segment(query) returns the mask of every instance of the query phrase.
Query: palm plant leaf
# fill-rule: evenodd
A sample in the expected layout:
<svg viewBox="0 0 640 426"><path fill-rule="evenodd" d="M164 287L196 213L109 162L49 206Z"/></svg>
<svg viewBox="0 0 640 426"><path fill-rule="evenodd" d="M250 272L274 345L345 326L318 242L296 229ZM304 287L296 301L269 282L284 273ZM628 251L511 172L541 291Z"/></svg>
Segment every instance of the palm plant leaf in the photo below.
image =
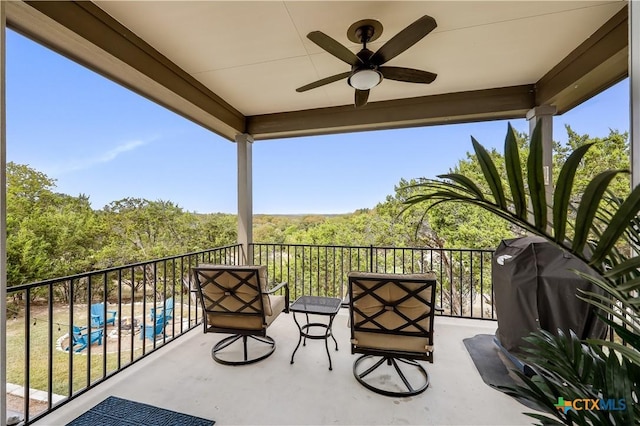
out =
<svg viewBox="0 0 640 426"><path fill-rule="evenodd" d="M554 237L557 242L563 242L565 238L567 222L567 217L573 184L577 169L582 159L589 149L594 144L585 144L576 149L567 159L560 172L557 181L557 185L554 192L553 203L553 215Z"/></svg>
<svg viewBox="0 0 640 426"><path fill-rule="evenodd" d="M624 283L616 285L616 289L622 292L630 292L638 290L640 290L640 278L635 278L624 281Z"/></svg>
<svg viewBox="0 0 640 426"><path fill-rule="evenodd" d="M582 341L573 333L555 335L540 329L532 339L526 338L532 345L524 359L538 374L534 380L519 373L524 384L507 391L513 396L535 400L550 417L537 413L528 414L546 424L633 424L640 416L640 404L633 404L640 396L637 389L640 382L640 257L635 255L630 258L617 244L622 237L629 246L640 246L640 187L634 189L623 202L607 192L611 181L623 170L610 170L599 174L588 183L576 210L571 203L571 194L578 166L591 145L583 145L570 155L561 169L551 208L553 220L551 233L547 226L547 200L544 182L541 132L539 122L532 135L527 165L527 184L529 194L525 191L518 150L513 129L509 127L505 143L505 169L513 200L507 200L494 163L487 152L476 140L472 139L485 182L474 182L457 174L443 175L448 181L423 181L418 186L425 191L406 200L409 207L424 202L431 202L430 208L441 203L455 201L478 206L491 213L534 234L540 235L574 255L600 273L600 278L580 273L582 277L604 290L605 294L583 291L578 297L590 304L625 343L595 340ZM625 398L628 402L626 410L574 410L564 413L555 407L559 397L574 399ZM480 192L485 183L493 196ZM527 194L532 212L527 212ZM575 220L568 215L572 208L575 213Z"/></svg>
<svg viewBox="0 0 640 426"><path fill-rule="evenodd" d="M545 229L547 225L547 207L543 168L543 151L541 129L541 120L536 125L532 134L530 145L530 151L527 162L527 172L529 190L535 225L537 229Z"/></svg>
<svg viewBox="0 0 640 426"><path fill-rule="evenodd" d="M537 375L532 378L518 372L524 384L506 389L509 394L515 397L524 397L537 401L543 410L559 419L565 424L634 424L638 409L630 404L623 410L614 411L596 410L571 410L565 413L557 409L553 402L562 396L565 400L586 399L607 399L633 401L638 368L624 360L619 361L617 352L604 352L598 344L581 342L575 334L565 335L561 332L556 336L541 329L525 339L535 344L535 348L527 351L531 354L525 358L534 366ZM547 424L555 424L555 419L550 422L548 418L539 414L525 413Z"/></svg>
<svg viewBox="0 0 640 426"><path fill-rule="evenodd" d="M608 253L618 240L621 235L624 231L635 218L640 210L640 186L637 186L620 206L612 218L608 226L602 235L591 260L593 264L600 262L606 257Z"/></svg>
<svg viewBox="0 0 640 426"><path fill-rule="evenodd" d="M476 139L472 137L472 143L479 163L485 179L493 195L495 202L500 208L505 209L507 208L504 192L501 179L496 167L487 151Z"/></svg>
<svg viewBox="0 0 640 426"><path fill-rule="evenodd" d="M577 212L575 229L575 233L571 250L576 253L581 253L584 249L586 243L589 237L590 230L595 216L599 208L600 203L607 188L612 179L622 170L609 170L599 174L589 182L581 199L580 205Z"/></svg>
<svg viewBox="0 0 640 426"><path fill-rule="evenodd" d="M614 266L610 269L604 272L603 276L607 278L616 279L621 277L631 272L635 272L640 266L640 257L633 257Z"/></svg>
<svg viewBox="0 0 640 426"><path fill-rule="evenodd" d="M454 173L439 175L438 178L444 179L448 179L455 182L480 199L485 199L484 195L478 186L470 179L463 175Z"/></svg>
<svg viewBox="0 0 640 426"><path fill-rule="evenodd" d="M602 274L604 278L616 281L616 290L623 293L628 293L633 291L640 290L640 276L639 272L640 268L640 256L638 256L627 259L620 257L620 259L609 256L614 262L613 266Z"/></svg>
<svg viewBox="0 0 640 426"><path fill-rule="evenodd" d="M516 216L522 217L526 217L526 196L522 174L522 169L515 132L510 123L505 140L505 164L507 177L512 196Z"/></svg>
<svg viewBox="0 0 640 426"><path fill-rule="evenodd" d="M615 195L612 191L608 189L604 198L603 208L599 213L604 224L608 224L612 219L615 212L619 210L624 201L625 200ZM636 216L631 219L629 226L626 227L625 232L629 241L636 245L640 245L640 217Z"/></svg>
<svg viewBox="0 0 640 426"><path fill-rule="evenodd" d="M621 345L615 342L609 342L615 344L614 348L618 349L617 348L629 346L638 350L640 350L640 334L629 328L607 318L602 317L602 320L612 327L618 335L625 341L626 345ZM592 341L598 341L598 339L593 339ZM640 354L636 353L636 357Z"/></svg>
<svg viewBox="0 0 640 426"><path fill-rule="evenodd" d="M555 402L561 397L567 400L587 398L596 399L600 397L598 388L606 387L607 393L612 392L612 384L607 385L607 377L603 372L607 366L608 360L606 355L589 345L583 344L575 334L565 335L561 332L556 336L544 330L540 330L525 339L535 345L533 349L529 349L525 358L535 369L537 375L532 378L518 372L524 384L509 388L513 397L524 397L535 400L543 410L559 419L565 424L606 424L607 413L603 412L573 411L566 412L557 409ZM546 424L550 424L548 418L539 414L526 413Z"/></svg>
<svg viewBox="0 0 640 426"><path fill-rule="evenodd" d="M607 400L610 399L617 400L621 399L629 402L625 410L615 411L616 424L623 424L627 425L636 424L633 404L635 388L633 381L633 376L629 370L635 367L628 363L626 359L620 360L615 352L611 351L609 354L605 354L601 349L596 346L600 356L606 359L606 366L604 370L604 382L602 386L603 392L603 399ZM636 407L635 411L638 411Z"/></svg>
<svg viewBox="0 0 640 426"><path fill-rule="evenodd" d="M443 182L431 181L426 181L416 185L423 188L429 192L412 196L405 201L408 205L405 210L410 208L411 206L425 202L430 202L426 210L431 209L441 202L463 202L478 206L491 213L523 228L523 229L533 233L539 233L538 229L527 221L526 218L519 217L510 211L501 209L496 205L486 199L479 199L470 197L456 192L457 186ZM542 235L550 239L552 237L543 232Z"/></svg>
<svg viewBox="0 0 640 426"><path fill-rule="evenodd" d="M636 326L629 325L630 322L628 316L625 314L620 312L620 310L612 309L605 303L599 302L592 299L582 299L587 300L594 306L600 309L609 313L613 317L617 318L620 323L625 323L625 330L631 330L630 332L637 334L639 333L638 327ZM640 354L637 354L638 357L637 360L640 361ZM615 327L616 332L620 331Z"/></svg>

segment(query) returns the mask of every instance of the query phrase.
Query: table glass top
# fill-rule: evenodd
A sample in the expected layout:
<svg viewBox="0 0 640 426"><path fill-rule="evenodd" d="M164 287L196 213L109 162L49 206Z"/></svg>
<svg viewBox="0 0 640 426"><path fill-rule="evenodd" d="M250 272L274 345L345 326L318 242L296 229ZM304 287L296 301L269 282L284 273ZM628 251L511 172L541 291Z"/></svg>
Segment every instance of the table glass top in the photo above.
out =
<svg viewBox="0 0 640 426"><path fill-rule="evenodd" d="M290 306L290 310L296 312L301 312L313 314L335 315L340 309L342 301L338 298L314 296L301 296Z"/></svg>

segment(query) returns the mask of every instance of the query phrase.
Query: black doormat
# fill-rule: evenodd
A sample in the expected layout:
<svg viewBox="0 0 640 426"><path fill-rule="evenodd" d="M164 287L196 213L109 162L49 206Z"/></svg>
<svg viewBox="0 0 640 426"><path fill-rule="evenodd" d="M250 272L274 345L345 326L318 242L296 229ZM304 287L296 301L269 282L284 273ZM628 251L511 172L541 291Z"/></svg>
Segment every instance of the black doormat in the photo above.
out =
<svg viewBox="0 0 640 426"><path fill-rule="evenodd" d="M501 391L500 386L514 387L516 385L523 383L512 371L518 369L501 350L494 340L494 335L486 334L480 334L470 338L463 339L464 344L484 382L498 391ZM514 398L519 402L532 409L540 410L539 406L535 402L519 398Z"/></svg>
<svg viewBox="0 0 640 426"><path fill-rule="evenodd" d="M214 425L215 421L180 413L146 404L110 396L86 412L67 424L67 426L123 426L134 425L157 426L209 426Z"/></svg>

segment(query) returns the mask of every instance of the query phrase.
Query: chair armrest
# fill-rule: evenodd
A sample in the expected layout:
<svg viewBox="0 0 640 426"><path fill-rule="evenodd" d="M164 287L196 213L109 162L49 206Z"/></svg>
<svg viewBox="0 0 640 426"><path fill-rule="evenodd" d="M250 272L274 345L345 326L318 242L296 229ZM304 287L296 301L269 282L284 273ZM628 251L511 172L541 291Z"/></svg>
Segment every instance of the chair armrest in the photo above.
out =
<svg viewBox="0 0 640 426"><path fill-rule="evenodd" d="M285 289L285 312L289 314L289 287L287 282L282 282L265 292L267 294L272 294L284 287Z"/></svg>
<svg viewBox="0 0 640 426"><path fill-rule="evenodd" d="M286 286L288 289L288 284L287 282L283 282L276 285L276 286L272 288L267 291L264 292L267 294L272 294L277 291Z"/></svg>
<svg viewBox="0 0 640 426"><path fill-rule="evenodd" d="M156 303L155 306L150 308L150 312L152 315L155 314L156 311L161 311L165 310L168 311L172 309L168 304L165 308L165 302L158 302L160 303Z"/></svg>

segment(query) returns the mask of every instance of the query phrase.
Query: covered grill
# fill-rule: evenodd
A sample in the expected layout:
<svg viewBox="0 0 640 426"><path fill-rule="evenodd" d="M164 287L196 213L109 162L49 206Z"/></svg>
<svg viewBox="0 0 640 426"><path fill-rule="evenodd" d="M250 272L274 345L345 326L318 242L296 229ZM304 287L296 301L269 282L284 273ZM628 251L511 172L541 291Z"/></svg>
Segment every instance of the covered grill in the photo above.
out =
<svg viewBox="0 0 640 426"><path fill-rule="evenodd" d="M575 297L579 289L601 293L601 289L576 274L571 270L577 270L594 276L598 274L581 261L541 237L533 236L502 241L495 253L492 262L492 275L498 321L498 328L496 335L503 348L510 352L519 352L527 343L521 339L539 328L557 334L558 328L567 333L571 329L579 338L605 338L608 327L597 317L594 309L587 303Z"/></svg>

